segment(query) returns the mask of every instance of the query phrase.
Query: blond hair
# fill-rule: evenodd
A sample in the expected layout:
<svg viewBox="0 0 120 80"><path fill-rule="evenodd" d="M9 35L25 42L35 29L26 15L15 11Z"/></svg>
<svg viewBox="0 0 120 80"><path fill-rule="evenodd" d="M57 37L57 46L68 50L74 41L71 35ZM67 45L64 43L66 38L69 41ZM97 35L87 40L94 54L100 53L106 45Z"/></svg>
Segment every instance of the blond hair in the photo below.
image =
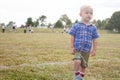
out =
<svg viewBox="0 0 120 80"><path fill-rule="evenodd" d="M91 6L87 5L83 5L82 7L81 5L80 12L81 12L85 10L89 9L93 11L93 8Z"/></svg>

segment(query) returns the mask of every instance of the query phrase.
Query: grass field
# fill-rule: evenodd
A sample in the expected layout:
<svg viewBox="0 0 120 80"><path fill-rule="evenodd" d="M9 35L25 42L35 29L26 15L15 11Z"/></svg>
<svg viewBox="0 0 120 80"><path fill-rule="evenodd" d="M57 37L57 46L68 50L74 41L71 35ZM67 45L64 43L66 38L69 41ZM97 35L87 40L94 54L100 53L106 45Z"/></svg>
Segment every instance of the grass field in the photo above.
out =
<svg viewBox="0 0 120 80"><path fill-rule="evenodd" d="M74 74L72 58L74 56L68 53L70 53L70 37L68 34L64 33L59 33L62 31L58 29L54 33L47 29L35 29L35 33L29 34L31 33L25 33L27 34L22 33L23 29L19 29L18 31L17 29L17 33L10 32L4 33L0 33L0 80L73 80ZM86 69L86 73L85 80L120 80L120 34L113 34L106 31L99 31L100 33L99 45L97 53L98 54L94 57L90 58L89 63L89 68Z"/></svg>

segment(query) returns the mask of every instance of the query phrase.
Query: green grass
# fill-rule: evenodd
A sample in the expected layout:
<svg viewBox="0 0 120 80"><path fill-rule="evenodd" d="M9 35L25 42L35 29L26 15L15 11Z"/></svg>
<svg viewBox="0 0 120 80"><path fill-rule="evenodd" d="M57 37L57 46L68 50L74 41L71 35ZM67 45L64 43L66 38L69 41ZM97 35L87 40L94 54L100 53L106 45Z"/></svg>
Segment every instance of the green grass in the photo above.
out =
<svg viewBox="0 0 120 80"><path fill-rule="evenodd" d="M55 29L55 32L53 28L53 30L44 28L33 28L33 32L36 33L53 33L54 32L59 33L63 31L63 29ZM18 32L15 33L20 33L24 33L25 28L17 28L16 31ZM14 33L16 32L12 31L14 32L10 31L13 29L12 28L8 28L8 26L5 30L5 33ZM0 28L0 32L2 32L1 26ZM28 34L28 30L29 30L28 28L26 29L27 31Z"/></svg>
<svg viewBox="0 0 120 80"><path fill-rule="evenodd" d="M51 30L47 29L40 29L34 28L35 32L31 34L27 33L28 34L24 34L22 29L18 29L17 32L18 33L10 32L7 31L7 33L0 33L0 80L73 80L74 74L72 58L73 57L70 53L69 55L70 49L70 37L69 35L64 33L65 34L59 33L63 30L58 29L53 32ZM97 54L95 57L91 57L89 61L89 66L86 70L86 73L85 80L120 80L120 34L113 34L107 31L100 30L100 34L99 45L98 49ZM66 62L63 65L62 62Z"/></svg>

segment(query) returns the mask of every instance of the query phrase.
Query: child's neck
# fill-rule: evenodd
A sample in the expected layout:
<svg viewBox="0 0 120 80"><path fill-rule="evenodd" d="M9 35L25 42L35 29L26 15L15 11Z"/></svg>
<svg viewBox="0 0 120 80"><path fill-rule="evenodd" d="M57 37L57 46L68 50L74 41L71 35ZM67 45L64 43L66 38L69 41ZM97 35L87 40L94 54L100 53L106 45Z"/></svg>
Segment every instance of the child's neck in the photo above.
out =
<svg viewBox="0 0 120 80"><path fill-rule="evenodd" d="M82 24L83 23L87 25L91 24L90 23L89 21L82 20Z"/></svg>

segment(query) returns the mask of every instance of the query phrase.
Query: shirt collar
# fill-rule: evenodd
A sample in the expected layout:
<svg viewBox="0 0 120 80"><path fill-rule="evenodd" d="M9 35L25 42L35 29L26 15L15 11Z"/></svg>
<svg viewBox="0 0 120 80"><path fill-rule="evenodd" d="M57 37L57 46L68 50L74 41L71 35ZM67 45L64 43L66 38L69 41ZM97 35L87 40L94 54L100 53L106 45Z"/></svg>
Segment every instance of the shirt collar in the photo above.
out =
<svg viewBox="0 0 120 80"><path fill-rule="evenodd" d="M81 21L78 23L85 25L87 25ZM86 26L92 26L94 24L90 23Z"/></svg>

